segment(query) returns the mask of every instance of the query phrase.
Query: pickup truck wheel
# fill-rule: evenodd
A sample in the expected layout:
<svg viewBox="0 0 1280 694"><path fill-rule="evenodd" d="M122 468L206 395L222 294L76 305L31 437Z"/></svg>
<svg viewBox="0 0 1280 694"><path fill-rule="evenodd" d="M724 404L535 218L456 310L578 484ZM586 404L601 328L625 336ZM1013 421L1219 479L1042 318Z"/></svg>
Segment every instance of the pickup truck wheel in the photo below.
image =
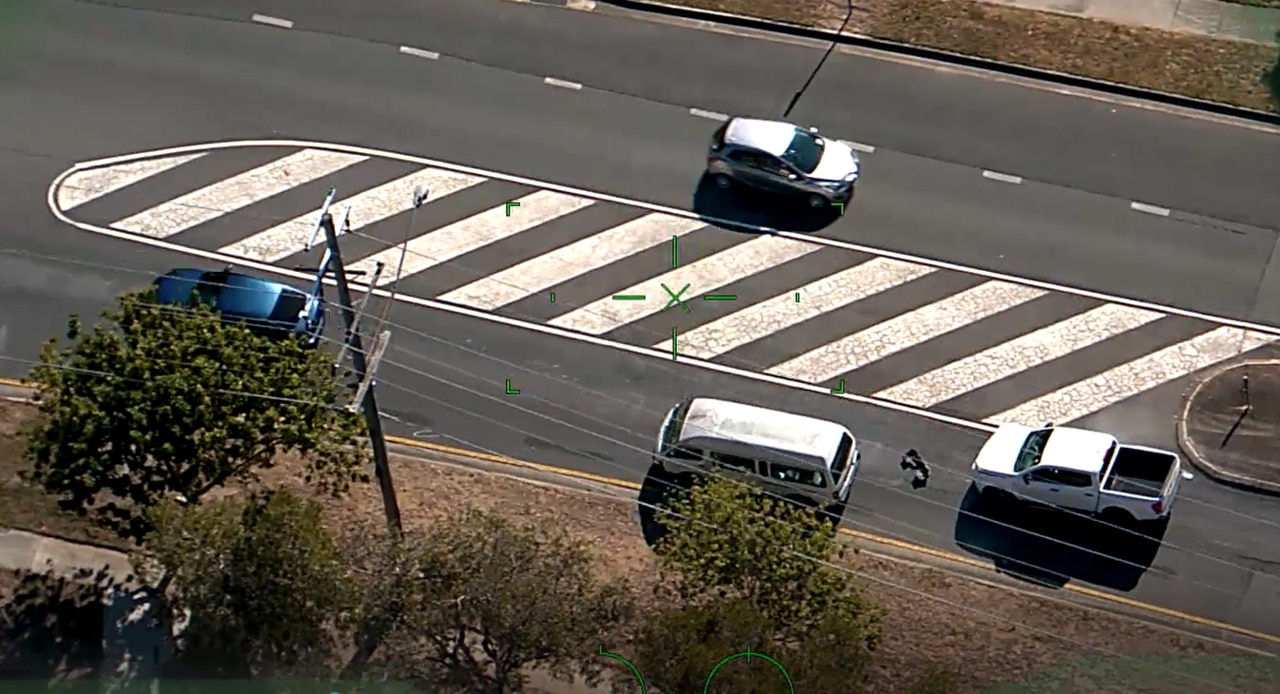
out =
<svg viewBox="0 0 1280 694"><path fill-rule="evenodd" d="M1015 501L1015 497L1010 493L1002 489L990 486L981 489L980 495L982 502L990 507L998 510L1009 506Z"/></svg>
<svg viewBox="0 0 1280 694"><path fill-rule="evenodd" d="M1122 509L1109 508L1102 511L1099 517L1105 523L1123 529L1132 529L1135 525L1135 520L1133 516Z"/></svg>
<svg viewBox="0 0 1280 694"><path fill-rule="evenodd" d="M841 502L830 506L823 510L822 516L838 527L841 522L848 503Z"/></svg>

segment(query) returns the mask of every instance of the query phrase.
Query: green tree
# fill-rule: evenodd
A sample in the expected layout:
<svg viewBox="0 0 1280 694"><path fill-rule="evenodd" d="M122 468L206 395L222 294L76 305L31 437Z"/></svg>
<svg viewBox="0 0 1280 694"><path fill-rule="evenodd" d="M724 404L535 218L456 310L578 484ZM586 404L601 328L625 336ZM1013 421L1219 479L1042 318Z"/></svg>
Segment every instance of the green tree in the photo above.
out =
<svg viewBox="0 0 1280 694"><path fill-rule="evenodd" d="M187 613L178 661L187 674L209 677L266 678L327 677L336 663L354 604L354 586L349 579L338 542L322 522L322 505L288 490L277 490L240 498L190 506L166 500L150 511L154 529L146 536L145 552L134 559L141 575L162 571L168 586L166 597L172 615Z"/></svg>
<svg viewBox="0 0 1280 694"><path fill-rule="evenodd" d="M695 486L675 500L660 521L670 533L657 544L660 563L674 590L674 602L655 622L662 627L644 630L637 646L641 669L669 679L661 690L685 691L699 672L704 677L718 659L749 647L783 661L808 691L855 691L880 640L879 613L862 595L848 573L833 566L843 558L833 525L813 511L730 481L717 480ZM724 686L737 691L756 691L753 676L740 683L726 676ZM709 660L711 644L723 651L731 643L738 646Z"/></svg>
<svg viewBox="0 0 1280 694"><path fill-rule="evenodd" d="M332 492L343 492L353 481L365 478L361 422L357 416L334 407L341 395L328 357L293 340L274 340L253 334L241 326L223 322L209 308L181 309L156 305L153 291L123 295L97 326L87 330L76 315L70 318L64 348L55 339L48 342L32 375L40 416L23 433L33 468L30 476L71 510L94 516L126 537L138 538L147 533L146 510L167 497L193 503L211 490L232 480L252 480L258 471L272 466L277 453L292 452L306 456L309 480Z"/></svg>
<svg viewBox="0 0 1280 694"><path fill-rule="evenodd" d="M536 668L563 679L575 674L593 679L603 670L596 648L626 623L634 605L626 586L598 581L592 557L585 547L561 533L514 523L494 513L470 511L422 533L408 530L402 538L388 538L380 549L365 550L364 559L353 562L357 575L366 576L364 616L381 627L377 664L390 679L416 681L449 691L494 694L522 691L529 668ZM348 670L345 676L369 675Z"/></svg>

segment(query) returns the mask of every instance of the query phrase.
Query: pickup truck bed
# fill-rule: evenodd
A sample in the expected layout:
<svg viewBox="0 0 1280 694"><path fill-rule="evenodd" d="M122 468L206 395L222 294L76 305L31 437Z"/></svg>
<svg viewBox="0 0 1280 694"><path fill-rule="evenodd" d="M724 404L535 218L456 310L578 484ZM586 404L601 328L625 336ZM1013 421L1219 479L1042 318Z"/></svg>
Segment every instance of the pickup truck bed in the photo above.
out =
<svg viewBox="0 0 1280 694"><path fill-rule="evenodd" d="M1111 469L1107 474L1102 489L1107 491L1153 498L1158 498L1167 483L1176 461L1176 457L1170 454L1146 449L1121 446L1117 451Z"/></svg>

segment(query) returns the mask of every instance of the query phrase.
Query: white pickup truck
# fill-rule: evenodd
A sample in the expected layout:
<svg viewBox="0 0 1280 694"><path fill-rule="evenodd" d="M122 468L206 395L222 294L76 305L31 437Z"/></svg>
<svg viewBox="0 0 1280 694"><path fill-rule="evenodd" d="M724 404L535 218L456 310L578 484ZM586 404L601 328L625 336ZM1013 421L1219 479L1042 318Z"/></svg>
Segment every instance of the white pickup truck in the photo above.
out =
<svg viewBox="0 0 1280 694"><path fill-rule="evenodd" d="M1039 429L1013 424L1000 425L984 444L972 466L972 481L985 498L1001 502L1026 501L1097 515L1117 525L1166 520L1170 515L1180 481L1193 477L1183 470L1179 456L1171 452L1152 448L1121 444L1113 435L1076 428L1048 426Z"/></svg>

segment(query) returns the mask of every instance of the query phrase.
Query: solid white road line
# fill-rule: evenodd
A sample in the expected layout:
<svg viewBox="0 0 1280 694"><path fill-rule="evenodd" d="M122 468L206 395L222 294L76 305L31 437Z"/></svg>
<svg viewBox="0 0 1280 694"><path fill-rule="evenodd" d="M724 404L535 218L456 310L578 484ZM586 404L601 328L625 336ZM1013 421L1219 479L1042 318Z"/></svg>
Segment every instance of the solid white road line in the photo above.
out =
<svg viewBox="0 0 1280 694"><path fill-rule="evenodd" d="M439 53L409 46L400 46L399 51L400 53L430 60L435 60L439 58Z"/></svg>
<svg viewBox="0 0 1280 694"><path fill-rule="evenodd" d="M578 90L582 89L582 84L551 77L544 78L544 83L548 85L573 90Z"/></svg>
<svg viewBox="0 0 1280 694"><path fill-rule="evenodd" d="M650 214L572 243L461 287L437 298L443 300L488 310L497 309L670 240L707 226L701 221L661 214Z"/></svg>
<svg viewBox="0 0 1280 694"><path fill-rule="evenodd" d="M111 226L122 230L155 238L164 238L219 217L295 187L324 177L367 160L369 157L317 149L307 149L168 201L125 219L115 222Z"/></svg>
<svg viewBox="0 0 1280 694"><path fill-rule="evenodd" d="M1008 422L1038 427L1049 421L1061 424L1073 421L1151 389L1271 342L1274 338L1236 328L1221 327L1204 334L1126 363L1110 370L1022 404L989 418L987 422Z"/></svg>
<svg viewBox="0 0 1280 694"><path fill-rule="evenodd" d="M723 122L729 119L728 115L716 112L695 108L690 108L689 110L690 114L696 117L704 118Z"/></svg>
<svg viewBox="0 0 1280 694"><path fill-rule="evenodd" d="M1136 211L1163 217L1168 217L1171 213L1169 209L1139 202L1130 202L1130 208Z"/></svg>
<svg viewBox="0 0 1280 694"><path fill-rule="evenodd" d="M1047 294L1041 290L1000 282L988 282L906 314L901 314L857 333L820 347L793 359L769 368L766 372L812 383L820 383L867 365L913 346Z"/></svg>
<svg viewBox="0 0 1280 694"><path fill-rule="evenodd" d="M854 150L863 153L874 153L876 150L875 146L844 140L839 140Z"/></svg>
<svg viewBox="0 0 1280 694"><path fill-rule="evenodd" d="M398 278L412 275L586 207L595 202L589 199L544 190L493 208L441 228L428 232L410 240L401 265L402 245L397 245L353 263L349 268L371 274L379 261L385 264L380 286L393 282Z"/></svg>
<svg viewBox="0 0 1280 694"><path fill-rule="evenodd" d="M287 29L291 29L294 23L290 20L270 16L261 14L253 14L252 21L256 23Z"/></svg>
<svg viewBox="0 0 1280 694"><path fill-rule="evenodd" d="M1023 180L1022 177L988 170L984 170L982 173L983 177L988 179L1011 184L1021 184Z"/></svg>
<svg viewBox="0 0 1280 694"><path fill-rule="evenodd" d="M929 407L969 392L1160 319L1164 314L1112 304L1107 304L956 361L878 392L874 396L922 407Z"/></svg>
<svg viewBox="0 0 1280 694"><path fill-rule="evenodd" d="M793 326L928 274L935 270L925 266L877 258L833 274L765 301L757 303L693 330L679 339L679 353L709 359ZM669 340L656 344L655 348L669 344Z"/></svg>
<svg viewBox="0 0 1280 694"><path fill-rule="evenodd" d="M355 231L411 209L413 205L412 199L415 188L422 186L428 190L430 200L435 200L482 182L486 179L441 169L428 168L364 191L352 197L339 199L334 205L335 211L351 207L350 230ZM264 262L276 262L302 250L314 231L318 218L318 208L293 219L224 247L218 252ZM342 215L335 213L335 223Z"/></svg>
<svg viewBox="0 0 1280 694"><path fill-rule="evenodd" d="M568 0L566 6L568 9L591 12L595 10L597 3L593 0Z"/></svg>
<svg viewBox="0 0 1280 694"><path fill-rule="evenodd" d="M60 208L68 211L93 200L112 193L153 176L204 156L203 153L192 154L146 160L125 164L81 171L69 176L57 189L57 202Z"/></svg>
<svg viewBox="0 0 1280 694"><path fill-rule="evenodd" d="M675 293L691 310L702 295L758 272L814 252L815 248L810 244L799 241L768 236L741 243L724 251L617 292L549 321L554 326L599 335L664 310ZM612 298L618 295L644 295L644 301L620 301ZM684 311L680 304L671 304L671 310ZM680 293L687 284L688 289Z"/></svg>

